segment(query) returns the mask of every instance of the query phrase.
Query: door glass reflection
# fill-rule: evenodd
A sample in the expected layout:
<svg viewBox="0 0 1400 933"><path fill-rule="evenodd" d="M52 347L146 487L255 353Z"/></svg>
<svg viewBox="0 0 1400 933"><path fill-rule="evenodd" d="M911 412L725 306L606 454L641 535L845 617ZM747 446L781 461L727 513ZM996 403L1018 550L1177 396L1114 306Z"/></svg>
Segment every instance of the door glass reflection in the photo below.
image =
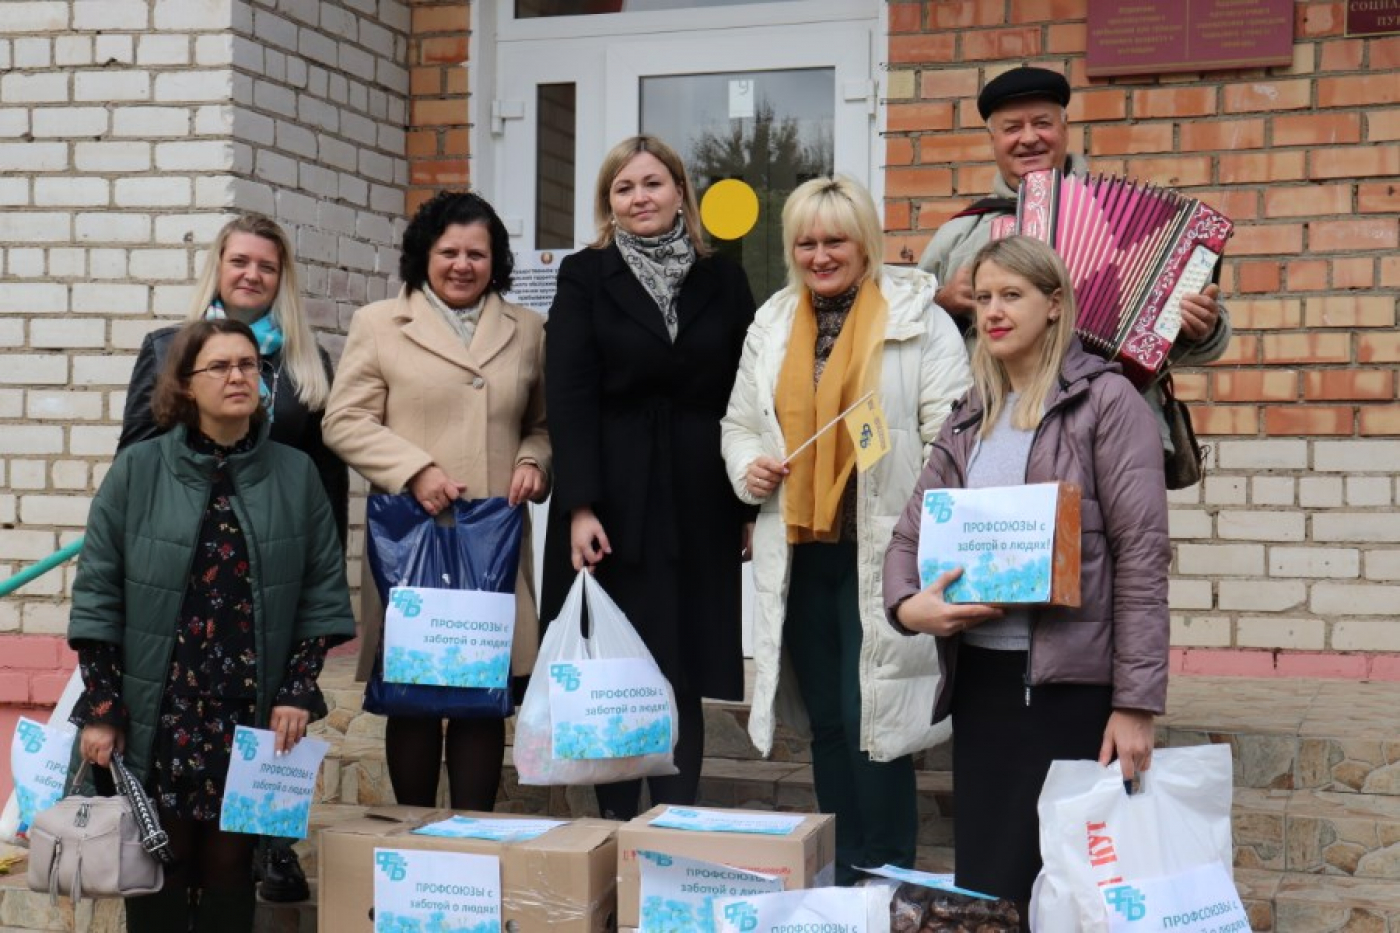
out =
<svg viewBox="0 0 1400 933"><path fill-rule="evenodd" d="M834 157L835 70L828 68L646 77L641 80L641 132L660 137L680 153L700 197L718 180L739 178L753 188L759 199L759 217L751 232L736 240L712 240L718 251L729 255L744 266L756 299L760 303L784 285L786 273L782 252L781 211L788 194L804 180L832 173Z"/></svg>

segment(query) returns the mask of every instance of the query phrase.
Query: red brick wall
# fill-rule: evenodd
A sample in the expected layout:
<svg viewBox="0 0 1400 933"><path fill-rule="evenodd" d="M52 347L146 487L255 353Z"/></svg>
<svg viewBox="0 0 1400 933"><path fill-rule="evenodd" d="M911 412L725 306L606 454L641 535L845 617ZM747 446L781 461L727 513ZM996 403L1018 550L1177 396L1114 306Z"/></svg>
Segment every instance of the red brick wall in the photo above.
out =
<svg viewBox="0 0 1400 933"><path fill-rule="evenodd" d="M1395 327L1400 275L1400 36L1345 39L1342 2L1297 2L1294 61L1291 67L1090 80L1085 74L1086 0L933 0L890 3L886 210L889 261L909 261L919 255L931 234L947 217L990 188L992 170L986 132L972 99L986 79L1022 60L1066 72L1074 89L1072 147L1088 154L1096 168L1177 187L1222 209L1238 223L1222 279L1238 336L1218 368L1177 379L1184 395L1213 403L1193 407L1199 430L1207 434L1259 437L1400 435L1400 409L1395 405L1400 336Z"/></svg>
<svg viewBox="0 0 1400 933"><path fill-rule="evenodd" d="M470 31L470 4L464 0L412 0L412 30L409 50L411 103L406 146L410 172L407 212L410 217L421 203L443 188L466 188L469 181L467 100L468 92L467 50Z"/></svg>

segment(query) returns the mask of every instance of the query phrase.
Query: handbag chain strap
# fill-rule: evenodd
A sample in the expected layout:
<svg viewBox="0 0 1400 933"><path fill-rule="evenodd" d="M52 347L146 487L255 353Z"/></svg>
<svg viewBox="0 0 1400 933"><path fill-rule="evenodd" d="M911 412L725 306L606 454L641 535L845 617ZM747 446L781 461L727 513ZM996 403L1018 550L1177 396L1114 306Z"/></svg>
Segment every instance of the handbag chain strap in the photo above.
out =
<svg viewBox="0 0 1400 933"><path fill-rule="evenodd" d="M125 764L120 754L112 753L111 766L118 792L127 798L139 827L142 847L150 854L163 864L170 865L174 860L167 833L160 826L154 806Z"/></svg>

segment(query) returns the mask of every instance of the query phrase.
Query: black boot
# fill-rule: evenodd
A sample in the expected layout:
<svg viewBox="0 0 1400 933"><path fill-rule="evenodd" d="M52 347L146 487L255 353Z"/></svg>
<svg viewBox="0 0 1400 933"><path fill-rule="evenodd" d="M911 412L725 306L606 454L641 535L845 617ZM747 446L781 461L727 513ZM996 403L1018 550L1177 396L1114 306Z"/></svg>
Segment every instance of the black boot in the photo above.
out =
<svg viewBox="0 0 1400 933"><path fill-rule="evenodd" d="M254 925L256 905L256 895L253 887L249 884L246 888L224 889L205 889L200 892L199 899L194 915L194 933L251 933Z"/></svg>
<svg viewBox="0 0 1400 933"><path fill-rule="evenodd" d="M299 902L310 898L309 884L289 839L274 837L266 837L261 840L254 862L254 877L259 882L258 893L264 900L279 903Z"/></svg>
<svg viewBox="0 0 1400 933"><path fill-rule="evenodd" d="M182 885L167 885L155 894L129 897L125 899L126 929L129 933L189 933L192 917L189 889Z"/></svg>

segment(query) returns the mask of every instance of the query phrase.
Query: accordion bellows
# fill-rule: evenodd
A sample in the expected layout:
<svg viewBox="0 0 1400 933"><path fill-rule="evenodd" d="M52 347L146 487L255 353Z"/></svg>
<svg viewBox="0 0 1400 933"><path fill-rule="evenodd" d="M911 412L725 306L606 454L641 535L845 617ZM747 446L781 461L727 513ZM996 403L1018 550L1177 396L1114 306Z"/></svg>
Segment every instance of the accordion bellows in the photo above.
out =
<svg viewBox="0 0 1400 933"><path fill-rule="evenodd" d="M1234 225L1228 218L1199 201L1156 186L1114 176L1080 176L1049 170L1030 173L1021 180L1014 226L1006 222L993 236L1020 233L1049 243L1063 259L1069 271L1077 307L1076 330L1088 350L1121 363L1128 378L1140 386L1150 383L1166 362L1181 325L1181 297L1202 292L1212 278Z"/></svg>

